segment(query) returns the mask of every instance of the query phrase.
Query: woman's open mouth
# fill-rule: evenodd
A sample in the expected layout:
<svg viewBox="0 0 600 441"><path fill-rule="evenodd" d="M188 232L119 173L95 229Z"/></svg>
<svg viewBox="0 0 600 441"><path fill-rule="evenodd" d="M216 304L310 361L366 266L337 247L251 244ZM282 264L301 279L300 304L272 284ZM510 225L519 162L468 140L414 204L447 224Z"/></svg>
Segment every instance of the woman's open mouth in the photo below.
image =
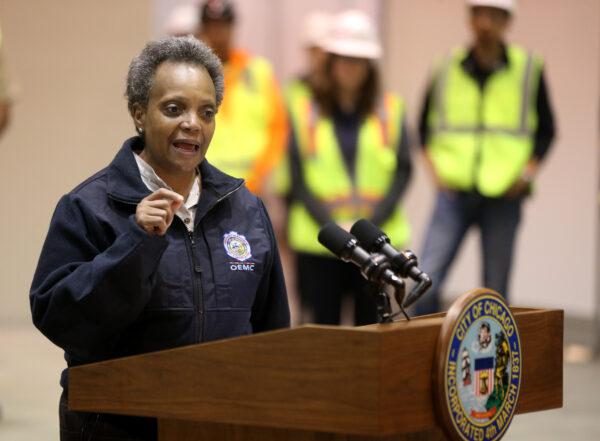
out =
<svg viewBox="0 0 600 441"><path fill-rule="evenodd" d="M172 144L176 149L184 153L189 154L193 154L199 151L200 147L200 143L198 141L186 139L176 139Z"/></svg>

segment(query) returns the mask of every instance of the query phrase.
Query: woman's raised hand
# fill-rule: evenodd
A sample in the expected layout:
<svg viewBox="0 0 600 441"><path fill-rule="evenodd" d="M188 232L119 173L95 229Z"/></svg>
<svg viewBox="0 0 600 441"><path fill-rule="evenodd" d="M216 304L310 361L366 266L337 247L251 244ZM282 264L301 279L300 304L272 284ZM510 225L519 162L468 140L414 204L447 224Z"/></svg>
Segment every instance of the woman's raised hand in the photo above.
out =
<svg viewBox="0 0 600 441"><path fill-rule="evenodd" d="M150 235L164 235L170 226L176 211L182 204L184 200L181 195L171 190L162 188L157 190L145 198L138 204L135 217L136 223Z"/></svg>

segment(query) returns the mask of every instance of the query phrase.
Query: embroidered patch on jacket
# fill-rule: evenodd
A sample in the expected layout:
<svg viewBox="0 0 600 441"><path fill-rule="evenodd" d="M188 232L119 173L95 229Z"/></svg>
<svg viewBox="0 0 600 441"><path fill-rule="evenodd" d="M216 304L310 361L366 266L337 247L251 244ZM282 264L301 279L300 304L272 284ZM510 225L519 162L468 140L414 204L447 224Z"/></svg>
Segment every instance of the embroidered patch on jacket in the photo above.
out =
<svg viewBox="0 0 600 441"><path fill-rule="evenodd" d="M224 238L223 242L226 253L231 257L239 261L243 262L247 260L252 257L250 244L244 235L239 234L234 231L224 234Z"/></svg>

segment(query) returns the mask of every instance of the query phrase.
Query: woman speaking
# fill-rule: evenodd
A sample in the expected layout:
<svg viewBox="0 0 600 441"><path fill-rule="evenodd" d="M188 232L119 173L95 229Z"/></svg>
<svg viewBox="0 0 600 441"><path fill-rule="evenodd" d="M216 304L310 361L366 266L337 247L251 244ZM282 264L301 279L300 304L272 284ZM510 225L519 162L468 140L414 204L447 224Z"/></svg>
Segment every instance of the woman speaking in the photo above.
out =
<svg viewBox="0 0 600 441"><path fill-rule="evenodd" d="M126 88L128 106L138 135L126 140L111 163L61 198L55 210L32 284L30 298L33 321L43 334L63 349L68 367L119 357L241 335L289 326L289 312L283 275L271 223L262 202L245 188L243 180L230 177L210 165L204 158L215 129L215 115L223 98L224 88L222 67L217 57L203 44L191 37L173 37L149 43L130 65ZM60 424L61 440L156 440L156 423L154 419L74 412L67 409L67 373L65 369L61 379Z"/></svg>

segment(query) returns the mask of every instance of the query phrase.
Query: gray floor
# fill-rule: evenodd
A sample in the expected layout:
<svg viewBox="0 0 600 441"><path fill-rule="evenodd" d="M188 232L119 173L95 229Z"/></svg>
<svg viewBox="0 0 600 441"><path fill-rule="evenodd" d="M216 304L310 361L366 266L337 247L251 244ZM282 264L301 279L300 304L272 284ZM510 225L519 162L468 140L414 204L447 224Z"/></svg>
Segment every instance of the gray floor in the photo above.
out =
<svg viewBox="0 0 600 441"><path fill-rule="evenodd" d="M64 365L61 352L29 325L16 326L0 327L0 404L2 411L0 422L0 441L58 441L57 424L57 402L60 391L57 378ZM565 364L565 408L558 410L517 416L504 439L513 441L562 440L595 441L600 440L600 362L583 362ZM583 344L567 352L569 358L586 360L585 343L591 339L588 329L567 323L566 342Z"/></svg>

